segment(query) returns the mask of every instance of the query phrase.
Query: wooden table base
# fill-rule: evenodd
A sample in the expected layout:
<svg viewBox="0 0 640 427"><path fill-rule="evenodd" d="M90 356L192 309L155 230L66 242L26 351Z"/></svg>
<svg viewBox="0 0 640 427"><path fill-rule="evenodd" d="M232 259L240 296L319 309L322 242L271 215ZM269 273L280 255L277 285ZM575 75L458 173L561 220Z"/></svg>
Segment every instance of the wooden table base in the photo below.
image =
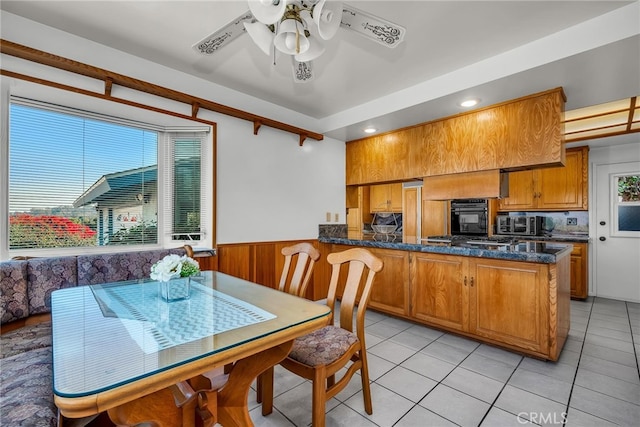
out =
<svg viewBox="0 0 640 427"><path fill-rule="evenodd" d="M253 423L249 415L247 403L250 388L255 378L287 357L294 342L290 341L235 362L229 374L227 382L218 390L218 384L204 383L201 377L189 383L184 382L148 395L112 409L108 410L109 418L118 426L132 426L142 423L158 427L172 427L176 426L195 427L197 416L199 425L212 426L217 422L227 427L251 427Z"/></svg>

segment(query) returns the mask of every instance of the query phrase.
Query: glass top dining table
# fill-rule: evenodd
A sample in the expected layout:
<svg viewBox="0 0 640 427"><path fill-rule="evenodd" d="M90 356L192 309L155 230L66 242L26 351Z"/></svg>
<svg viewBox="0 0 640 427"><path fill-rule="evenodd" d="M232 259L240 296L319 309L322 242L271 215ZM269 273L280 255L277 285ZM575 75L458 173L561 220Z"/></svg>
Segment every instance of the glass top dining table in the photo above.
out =
<svg viewBox="0 0 640 427"><path fill-rule="evenodd" d="M61 289L52 293L53 361L54 398L63 415L73 418L95 414L201 374L212 369L268 350L325 325L329 315L328 306L300 298L222 273L207 271L191 279L190 298L170 303L162 298L161 283L153 280L121 282Z"/></svg>

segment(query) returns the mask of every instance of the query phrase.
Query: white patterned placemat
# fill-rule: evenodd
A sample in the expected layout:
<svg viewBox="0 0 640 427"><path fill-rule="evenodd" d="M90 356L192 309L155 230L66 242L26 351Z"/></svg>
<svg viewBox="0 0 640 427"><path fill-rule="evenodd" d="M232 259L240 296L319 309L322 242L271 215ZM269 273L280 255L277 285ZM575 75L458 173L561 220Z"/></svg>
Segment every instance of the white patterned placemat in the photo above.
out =
<svg viewBox="0 0 640 427"><path fill-rule="evenodd" d="M111 284L90 286L105 317L119 317L131 336L145 353L150 353L231 330L276 318L276 316L253 305L210 288L192 280L191 285L191 294L189 299L167 303L160 296L160 282L153 282L125 285Z"/></svg>

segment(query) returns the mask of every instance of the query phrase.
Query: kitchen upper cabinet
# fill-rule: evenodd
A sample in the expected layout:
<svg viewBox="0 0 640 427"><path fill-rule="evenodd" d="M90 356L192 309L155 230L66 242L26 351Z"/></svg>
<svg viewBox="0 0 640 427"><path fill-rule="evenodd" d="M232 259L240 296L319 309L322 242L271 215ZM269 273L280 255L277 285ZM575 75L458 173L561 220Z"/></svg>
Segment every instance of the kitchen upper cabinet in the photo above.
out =
<svg viewBox="0 0 640 427"><path fill-rule="evenodd" d="M395 183L393 184L383 184L370 186L370 210L372 213L377 212L393 212L402 213L402 198L403 196L401 183Z"/></svg>
<svg viewBox="0 0 640 427"><path fill-rule="evenodd" d="M364 184L415 179L430 176L501 169L505 170L544 165L563 165L565 160L563 128L562 122L565 99L562 87L480 109L376 136L350 141L346 145L346 185Z"/></svg>
<svg viewBox="0 0 640 427"><path fill-rule="evenodd" d="M560 167L530 170L509 173L509 197L499 200L499 211L514 211L541 210L545 211L588 210L588 147L579 147L566 150L566 159L564 167Z"/></svg>
<svg viewBox="0 0 640 427"><path fill-rule="evenodd" d="M405 180L410 176L414 177L407 169L411 146L416 139L420 139L422 131L420 127L393 132L364 139L348 142L346 148L346 185L353 185Z"/></svg>

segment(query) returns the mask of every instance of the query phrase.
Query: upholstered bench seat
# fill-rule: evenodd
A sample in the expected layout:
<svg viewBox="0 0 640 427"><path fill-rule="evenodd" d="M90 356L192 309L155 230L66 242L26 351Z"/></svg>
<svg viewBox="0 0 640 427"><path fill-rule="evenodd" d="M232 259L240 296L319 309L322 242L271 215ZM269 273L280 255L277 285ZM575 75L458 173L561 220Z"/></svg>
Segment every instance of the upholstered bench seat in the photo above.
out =
<svg viewBox="0 0 640 427"><path fill-rule="evenodd" d="M53 401L52 384L52 348L49 346L25 351L0 360L1 369L0 376L0 394L3 398L0 408L2 415L2 425L15 427L20 426L38 426L49 427L57 425L57 409Z"/></svg>
<svg viewBox="0 0 640 427"><path fill-rule="evenodd" d="M51 307L51 295L54 291L65 288L124 280L137 280L149 277L151 266L169 253L185 255L190 246L170 249L58 257L36 258L0 262L0 324L4 327L0 340L0 427L37 426L57 426L60 419L54 401L52 386L52 333L50 317ZM83 426L96 416L74 421L73 426Z"/></svg>

